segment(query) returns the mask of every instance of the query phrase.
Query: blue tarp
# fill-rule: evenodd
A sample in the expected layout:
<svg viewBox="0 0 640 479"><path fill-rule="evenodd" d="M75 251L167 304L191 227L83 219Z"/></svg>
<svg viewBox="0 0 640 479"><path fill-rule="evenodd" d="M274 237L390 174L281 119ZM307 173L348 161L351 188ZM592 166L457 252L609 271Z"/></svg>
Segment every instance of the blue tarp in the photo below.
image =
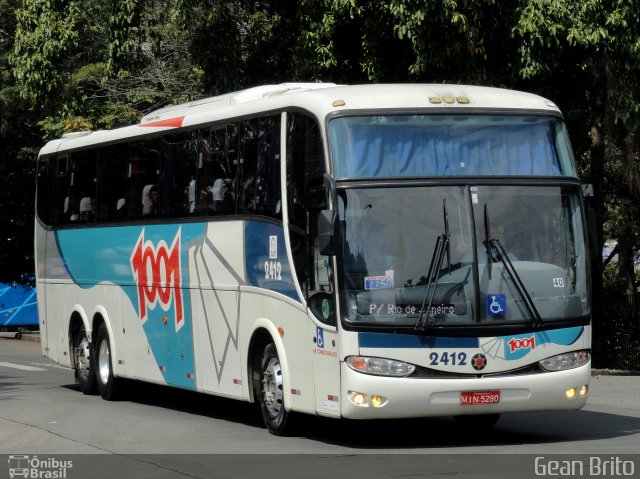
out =
<svg viewBox="0 0 640 479"><path fill-rule="evenodd" d="M0 283L0 327L35 326L39 325L37 309L36 292L35 288L27 288L20 286L12 286L4 283Z"/></svg>
<svg viewBox="0 0 640 479"><path fill-rule="evenodd" d="M501 176L520 175L557 176L562 174L557 154L550 120L537 123L500 125L397 125L364 123L350 118L339 118L332 121L330 130L336 175L339 178L469 176Z"/></svg>

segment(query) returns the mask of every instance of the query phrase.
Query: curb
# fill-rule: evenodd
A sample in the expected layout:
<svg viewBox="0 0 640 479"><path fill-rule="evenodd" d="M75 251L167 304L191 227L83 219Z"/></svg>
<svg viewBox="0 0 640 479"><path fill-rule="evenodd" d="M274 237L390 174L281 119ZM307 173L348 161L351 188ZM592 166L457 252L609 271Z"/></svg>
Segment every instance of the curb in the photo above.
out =
<svg viewBox="0 0 640 479"><path fill-rule="evenodd" d="M609 369L592 369L592 376L640 376L640 371L633 371Z"/></svg>
<svg viewBox="0 0 640 479"><path fill-rule="evenodd" d="M0 332L0 339L9 339L31 341L36 342L40 342L40 332L17 332Z"/></svg>

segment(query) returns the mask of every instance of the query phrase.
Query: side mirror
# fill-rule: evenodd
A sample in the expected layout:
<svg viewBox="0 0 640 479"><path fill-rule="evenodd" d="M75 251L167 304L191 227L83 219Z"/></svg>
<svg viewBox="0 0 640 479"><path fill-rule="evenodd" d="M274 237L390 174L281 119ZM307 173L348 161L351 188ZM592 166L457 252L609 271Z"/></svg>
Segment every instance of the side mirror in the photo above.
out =
<svg viewBox="0 0 640 479"><path fill-rule="evenodd" d="M320 254L329 256L336 255L334 241L336 230L336 212L331 210L321 210L318 219L318 245Z"/></svg>

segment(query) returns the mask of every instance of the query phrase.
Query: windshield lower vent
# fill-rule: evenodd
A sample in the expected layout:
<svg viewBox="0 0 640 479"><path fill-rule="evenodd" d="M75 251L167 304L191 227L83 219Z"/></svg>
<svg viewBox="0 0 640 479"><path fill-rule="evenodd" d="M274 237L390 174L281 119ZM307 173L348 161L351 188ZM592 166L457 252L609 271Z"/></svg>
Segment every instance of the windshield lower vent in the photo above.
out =
<svg viewBox="0 0 640 479"><path fill-rule="evenodd" d="M414 378L448 379L470 379L486 377L508 377L513 376L537 374L546 372L536 363L531 365L516 369L502 372L483 374L465 374L453 373L445 371L440 371L423 367L417 367L415 372L409 377Z"/></svg>

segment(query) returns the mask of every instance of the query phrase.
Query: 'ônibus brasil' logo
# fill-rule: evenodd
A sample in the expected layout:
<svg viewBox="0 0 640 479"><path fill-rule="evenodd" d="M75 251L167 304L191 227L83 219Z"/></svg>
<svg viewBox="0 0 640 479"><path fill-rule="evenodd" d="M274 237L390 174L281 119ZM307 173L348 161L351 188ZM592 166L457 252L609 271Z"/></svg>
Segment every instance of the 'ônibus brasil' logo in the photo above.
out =
<svg viewBox="0 0 640 479"><path fill-rule="evenodd" d="M176 332L183 326L183 305L181 291L181 276L180 243L181 232L179 228L169 249L164 240L160 240L155 246L150 240L145 241L143 228L130 259L135 282L138 293L139 316L142 321L146 321L148 309L155 309L158 303L164 311L168 311L173 301L175 304L175 320Z"/></svg>

